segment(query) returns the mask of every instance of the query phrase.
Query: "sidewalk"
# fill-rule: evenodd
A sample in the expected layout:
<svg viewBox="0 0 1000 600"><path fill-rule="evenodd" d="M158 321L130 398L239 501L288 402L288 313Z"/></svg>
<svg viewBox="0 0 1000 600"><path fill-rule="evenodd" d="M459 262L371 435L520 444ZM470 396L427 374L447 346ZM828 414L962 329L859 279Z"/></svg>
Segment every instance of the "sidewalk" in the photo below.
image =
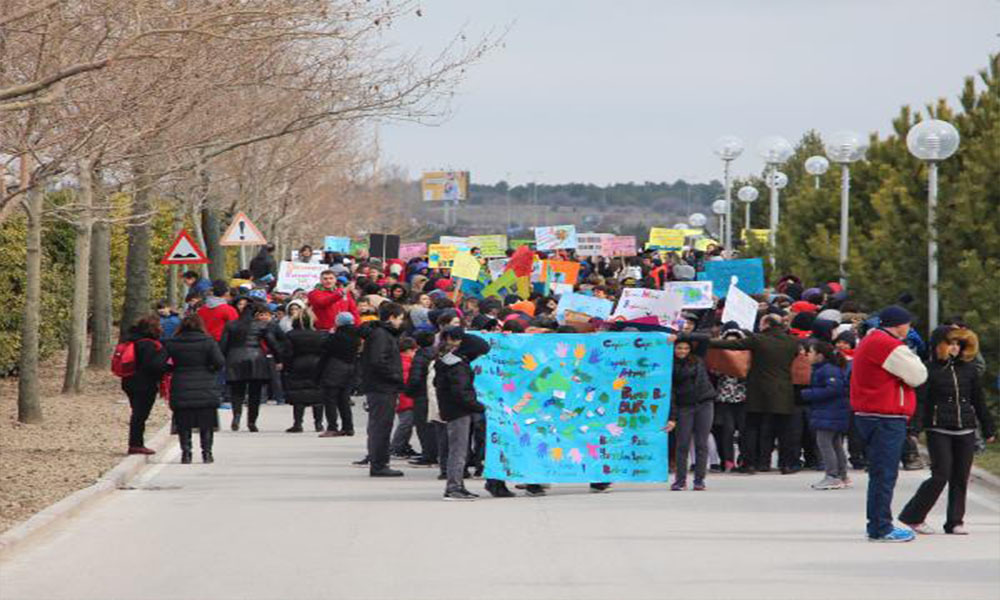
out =
<svg viewBox="0 0 1000 600"><path fill-rule="evenodd" d="M403 479L372 479L349 463L364 454L363 419L354 438L317 438L315 433L285 434L292 416L289 406L266 406L262 410L261 434L223 432L217 436L214 465L193 464L180 466L175 448L132 483L138 489L117 491L0 563L0 599L166 599L473 598L812 598L995 598L1000 587L1000 511L997 495L977 487L969 496L968 537L938 535L900 546L864 542L864 473L855 474L855 489L819 493L808 488L820 473L709 476L709 492L668 492L666 486L619 485L610 494L590 494L584 485L555 486L545 498L484 499L469 503L444 503L436 470L406 468ZM898 510L928 472L901 473L895 506ZM943 520L943 498L930 520L938 528ZM472 481L469 489L484 494L481 481Z"/></svg>

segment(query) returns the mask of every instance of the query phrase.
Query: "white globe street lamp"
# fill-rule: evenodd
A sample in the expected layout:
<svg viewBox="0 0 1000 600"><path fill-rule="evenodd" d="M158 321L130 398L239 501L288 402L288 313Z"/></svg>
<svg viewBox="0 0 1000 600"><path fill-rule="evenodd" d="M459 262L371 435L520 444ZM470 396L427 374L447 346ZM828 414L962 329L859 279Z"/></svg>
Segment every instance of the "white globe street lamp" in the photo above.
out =
<svg viewBox="0 0 1000 600"><path fill-rule="evenodd" d="M773 135L763 138L758 145L758 152L767 164L772 174L776 174L778 166L785 163L792 156L794 149L787 139L780 136ZM771 267L775 266L776 233L779 222L779 190L785 185L777 186L775 177L767 177L770 194L769 241L771 248ZM788 179L782 174L786 185Z"/></svg>
<svg viewBox="0 0 1000 600"><path fill-rule="evenodd" d="M725 199L727 202L727 207L731 207L731 196L730 163L742 154L744 147L742 140L736 136L727 135L721 137L716 141L714 151L724 162L724 181ZM722 242L725 249L728 253L732 251L732 219L731 208L727 208L725 229L722 234L723 238Z"/></svg>
<svg viewBox="0 0 1000 600"><path fill-rule="evenodd" d="M750 210L751 204L758 198L759 194L758 190L752 186L747 185L740 188L737 193L739 200L745 204L745 218L744 227L747 232L751 229L750 218L751 215Z"/></svg>
<svg viewBox="0 0 1000 600"><path fill-rule="evenodd" d="M688 219L688 223L694 228L703 228L707 222L707 218L704 214L700 213L692 213Z"/></svg>
<svg viewBox="0 0 1000 600"><path fill-rule="evenodd" d="M806 159L804 164L806 172L814 176L814 183L815 189L819 189L820 185L820 176L826 173L829 167L829 162L824 156L815 155Z"/></svg>
<svg viewBox="0 0 1000 600"><path fill-rule="evenodd" d="M725 218L729 210L729 201L723 198L714 201L711 206L713 214L717 215L719 219L719 236L724 237Z"/></svg>
<svg viewBox="0 0 1000 600"><path fill-rule="evenodd" d="M937 162L948 158L959 148L960 136L956 128L948 122L932 119L915 124L909 131L906 139L908 149L913 156L927 163L928 169L928 299L929 303L928 312L929 330L933 331L938 326L938 311L939 307L938 294L937 230L936 223L937 197Z"/></svg>
<svg viewBox="0 0 1000 600"><path fill-rule="evenodd" d="M829 137L825 145L825 151L830 160L841 165L841 211L839 260L840 284L845 290L847 286L847 270L849 231L849 201L850 179L849 165L858 160L863 159L868 147L868 141L858 133L851 131L840 131Z"/></svg>
<svg viewBox="0 0 1000 600"><path fill-rule="evenodd" d="M689 229L689 225L686 223L680 222L682 223L678 223L674 224L673 229Z"/></svg>

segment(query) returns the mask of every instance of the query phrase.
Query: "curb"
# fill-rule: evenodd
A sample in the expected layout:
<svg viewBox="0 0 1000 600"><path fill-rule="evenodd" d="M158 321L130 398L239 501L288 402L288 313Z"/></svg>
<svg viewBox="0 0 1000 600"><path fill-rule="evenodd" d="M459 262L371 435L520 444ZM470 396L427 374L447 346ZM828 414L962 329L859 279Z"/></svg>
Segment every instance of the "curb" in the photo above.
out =
<svg viewBox="0 0 1000 600"><path fill-rule="evenodd" d="M127 483L151 462L148 455L127 455L124 459L104 474L91 486L81 489L50 505L0 535L0 557L7 555L10 551L46 528L81 511L85 507ZM154 434L147 446L160 453L169 445L170 435L170 420Z"/></svg>

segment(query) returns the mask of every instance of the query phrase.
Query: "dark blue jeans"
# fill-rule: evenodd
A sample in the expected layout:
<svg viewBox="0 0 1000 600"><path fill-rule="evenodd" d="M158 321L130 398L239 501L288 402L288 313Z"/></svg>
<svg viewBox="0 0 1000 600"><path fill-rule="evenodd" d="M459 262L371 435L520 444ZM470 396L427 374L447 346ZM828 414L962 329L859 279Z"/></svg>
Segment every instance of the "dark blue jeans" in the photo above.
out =
<svg viewBox="0 0 1000 600"><path fill-rule="evenodd" d="M894 489L897 480L901 450L906 437L907 418L877 417L855 415L855 425L865 445L869 479L867 491L867 533L869 537L881 537L890 533L894 528L891 507Z"/></svg>

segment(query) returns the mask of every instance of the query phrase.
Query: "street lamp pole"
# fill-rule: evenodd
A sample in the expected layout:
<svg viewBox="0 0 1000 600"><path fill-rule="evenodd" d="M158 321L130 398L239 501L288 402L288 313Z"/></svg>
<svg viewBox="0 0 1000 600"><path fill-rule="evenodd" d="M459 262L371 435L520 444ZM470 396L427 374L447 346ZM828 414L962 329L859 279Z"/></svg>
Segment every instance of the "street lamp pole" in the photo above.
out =
<svg viewBox="0 0 1000 600"><path fill-rule="evenodd" d="M724 183L725 199L727 204L725 214L725 229L720 233L725 250L731 254L732 250L732 221L731 196L730 163L734 160L743 152L744 146L742 140L734 136L723 136L716 141L714 152L724 161Z"/></svg>
<svg viewBox="0 0 1000 600"><path fill-rule="evenodd" d="M767 182L770 192L770 223L769 240L771 248L771 266L773 271L776 264L776 235L779 222L779 191L787 182L787 176L777 170L778 166L784 163L790 158L794 151L790 143L783 137L774 135L763 138L758 145L758 151L770 170L767 177ZM779 179L779 174L783 183Z"/></svg>
<svg viewBox="0 0 1000 600"><path fill-rule="evenodd" d="M939 314L937 236L936 213L937 209L938 181L937 163L950 157L958 148L960 141L959 133L954 126L947 122L935 119L931 119L914 125L909 131L906 139L908 148L911 154L927 163L928 167L928 317L929 330L933 331L938 325Z"/></svg>
<svg viewBox="0 0 1000 600"><path fill-rule="evenodd" d="M846 290L848 283L847 267L849 252L849 220L850 164L863 158L868 146L867 142L859 134L852 131L842 131L834 134L830 137L825 146L825 151L830 160L841 165L841 177L839 261L840 285Z"/></svg>

